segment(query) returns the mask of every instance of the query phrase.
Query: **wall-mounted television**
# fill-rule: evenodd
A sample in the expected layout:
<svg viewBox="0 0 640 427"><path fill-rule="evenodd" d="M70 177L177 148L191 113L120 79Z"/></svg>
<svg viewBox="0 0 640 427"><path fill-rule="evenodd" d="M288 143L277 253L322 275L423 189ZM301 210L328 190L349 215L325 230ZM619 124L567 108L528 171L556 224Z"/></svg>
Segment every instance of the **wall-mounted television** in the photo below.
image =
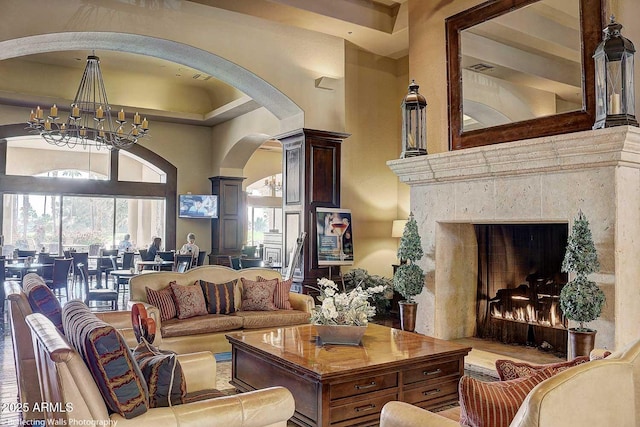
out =
<svg viewBox="0 0 640 427"><path fill-rule="evenodd" d="M204 195L184 194L179 196L179 218L218 218L218 195Z"/></svg>

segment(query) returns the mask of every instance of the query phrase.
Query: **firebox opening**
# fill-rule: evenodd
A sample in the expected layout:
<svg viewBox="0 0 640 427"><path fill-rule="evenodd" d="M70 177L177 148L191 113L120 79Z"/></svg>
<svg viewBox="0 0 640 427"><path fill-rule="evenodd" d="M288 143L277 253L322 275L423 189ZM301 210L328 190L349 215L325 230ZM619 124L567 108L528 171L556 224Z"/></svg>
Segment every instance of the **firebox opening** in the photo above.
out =
<svg viewBox="0 0 640 427"><path fill-rule="evenodd" d="M533 346L562 355L566 355L567 337L567 322L562 315L559 305L560 291L567 282L567 274L560 272L568 235L568 224L476 224L475 229L478 242L478 257L477 322L476 335L481 338L496 340L505 343Z"/></svg>

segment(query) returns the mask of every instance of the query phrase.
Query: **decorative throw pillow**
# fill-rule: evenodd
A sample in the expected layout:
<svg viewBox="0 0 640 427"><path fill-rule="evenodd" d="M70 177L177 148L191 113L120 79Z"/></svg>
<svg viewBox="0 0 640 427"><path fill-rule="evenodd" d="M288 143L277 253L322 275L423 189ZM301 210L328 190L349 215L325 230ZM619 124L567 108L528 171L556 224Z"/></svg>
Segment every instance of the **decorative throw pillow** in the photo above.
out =
<svg viewBox="0 0 640 427"><path fill-rule="evenodd" d="M196 316L208 314L204 295L201 287L196 283L193 285L178 285L172 282L171 287L176 308L178 319L184 319Z"/></svg>
<svg viewBox="0 0 640 427"><path fill-rule="evenodd" d="M176 282L171 282L168 286L160 290L155 290L148 287L145 287L148 302L159 309L161 321L169 320L177 316L176 308L171 287Z"/></svg>
<svg viewBox="0 0 640 427"><path fill-rule="evenodd" d="M236 312L234 301L234 289L236 281L235 280L218 284L200 280L200 285L204 293L205 298L207 302L208 312L212 314L228 314Z"/></svg>
<svg viewBox="0 0 640 427"><path fill-rule="evenodd" d="M278 283L278 279L260 282L241 278L243 284L242 301L241 311L265 311L278 310L274 303L274 297L275 289Z"/></svg>
<svg viewBox="0 0 640 427"><path fill-rule="evenodd" d="M65 304L62 314L63 323L67 339L76 349L83 358L109 410L119 414L125 418L130 419L142 414L148 410L148 389L141 372L124 339L113 326L102 321L92 313L84 303L78 300L72 300Z"/></svg>
<svg viewBox="0 0 640 427"><path fill-rule="evenodd" d="M143 341L133 350L133 355L136 360L148 387L149 393L149 405L151 408L158 407L165 407L184 403L184 397L186 394L186 383L182 369L175 353L166 351L161 351L151 345L147 342Z"/></svg>
<svg viewBox="0 0 640 427"><path fill-rule="evenodd" d="M278 309L293 310L289 300L289 295L293 279L284 281L278 280L275 290L274 295L274 303ZM267 281L270 279L266 279L260 276L258 276L256 281L261 282Z"/></svg>
<svg viewBox="0 0 640 427"><path fill-rule="evenodd" d="M496 369L501 381L514 379L529 376L543 369L549 368L555 374L569 368L589 361L591 359L587 356L581 356L569 361L561 362L557 363L540 365L531 364L523 362L516 362L509 360L504 360L500 359L495 361Z"/></svg>
<svg viewBox="0 0 640 427"><path fill-rule="evenodd" d="M62 318L62 309L60 304L54 293L46 284L33 281L24 287L24 290L30 305L33 312L41 313L51 320L52 322L63 335L64 333Z"/></svg>
<svg viewBox="0 0 640 427"><path fill-rule="evenodd" d="M463 376L459 382L460 404L460 424L464 426L477 427L508 427L526 397L535 386L553 375L552 369L543 369L530 376L507 381L484 382L468 376Z"/></svg>

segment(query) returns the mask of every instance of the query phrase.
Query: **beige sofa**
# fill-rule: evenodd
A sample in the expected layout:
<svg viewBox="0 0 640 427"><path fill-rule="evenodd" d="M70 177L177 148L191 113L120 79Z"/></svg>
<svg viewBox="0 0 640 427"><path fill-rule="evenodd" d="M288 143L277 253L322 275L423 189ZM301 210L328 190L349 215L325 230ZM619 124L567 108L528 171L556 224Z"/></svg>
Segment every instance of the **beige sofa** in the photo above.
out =
<svg viewBox="0 0 640 427"><path fill-rule="evenodd" d="M219 353L231 351L231 347L225 336L227 333L247 329L259 329L290 326L308 323L314 303L313 297L291 292L288 297L294 310L258 311L237 311L230 315L212 314L185 319L172 319L162 322L157 317L157 327L160 333L155 342L160 348L181 353L187 353L199 351L209 351ZM268 279L281 278L280 272L272 269L252 268L237 270L215 264L193 268L184 273L170 272L154 272L138 275L130 279L129 284L130 299L129 306L140 301L149 307L146 294L146 287L158 290L164 288L174 281L180 285L189 285L201 280L213 283L224 283L236 280L234 295L236 308L241 307L242 289L242 278L256 281L258 276Z"/></svg>
<svg viewBox="0 0 640 427"><path fill-rule="evenodd" d="M142 427L149 426L175 426L186 427L207 426L286 427L287 421L293 414L295 406L292 394L285 388L275 387L237 395L219 397L167 407L151 408L141 415L128 419L118 414L110 413L85 361L56 328L51 321L40 313L27 315L26 322L31 332L40 387L42 394L40 401L48 403L44 414L48 425L109 425ZM198 392L215 386L215 368L215 361L212 354L204 352L189 357L181 356L180 363L183 369L188 392Z"/></svg>
<svg viewBox="0 0 640 427"><path fill-rule="evenodd" d="M596 360L570 368L538 384L527 396L510 425L512 427L640 427L640 339L620 352L615 353L603 360ZM406 403L393 401L386 404L383 408L381 416L381 427L449 427L460 426L458 422Z"/></svg>

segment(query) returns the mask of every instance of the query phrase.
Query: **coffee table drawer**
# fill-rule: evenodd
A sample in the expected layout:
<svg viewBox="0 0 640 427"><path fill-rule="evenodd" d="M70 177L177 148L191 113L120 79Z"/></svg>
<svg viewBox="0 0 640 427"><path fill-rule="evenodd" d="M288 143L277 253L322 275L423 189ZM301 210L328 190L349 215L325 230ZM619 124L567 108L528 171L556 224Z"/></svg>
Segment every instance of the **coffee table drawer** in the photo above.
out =
<svg viewBox="0 0 640 427"><path fill-rule="evenodd" d="M393 393L371 398L364 399L347 404L330 408L330 423L333 424L346 421L351 420L347 425L354 425L358 424L358 420L355 418L368 417L381 412L382 408L386 403L397 399L397 394Z"/></svg>
<svg viewBox="0 0 640 427"><path fill-rule="evenodd" d="M447 396L456 395L458 391L458 381L447 381L439 383L430 383L426 385L409 390L404 390L404 401L408 403L416 404L420 402L424 402L434 400L438 400Z"/></svg>
<svg viewBox="0 0 640 427"><path fill-rule="evenodd" d="M387 374L361 378L343 383L331 384L330 399L334 400L346 397L355 396L398 386L397 372Z"/></svg>
<svg viewBox="0 0 640 427"><path fill-rule="evenodd" d="M403 378L403 384L409 384L429 380L437 379L451 375L462 375L459 372L459 360L451 360L449 361L444 361L441 363L432 364L405 371Z"/></svg>

